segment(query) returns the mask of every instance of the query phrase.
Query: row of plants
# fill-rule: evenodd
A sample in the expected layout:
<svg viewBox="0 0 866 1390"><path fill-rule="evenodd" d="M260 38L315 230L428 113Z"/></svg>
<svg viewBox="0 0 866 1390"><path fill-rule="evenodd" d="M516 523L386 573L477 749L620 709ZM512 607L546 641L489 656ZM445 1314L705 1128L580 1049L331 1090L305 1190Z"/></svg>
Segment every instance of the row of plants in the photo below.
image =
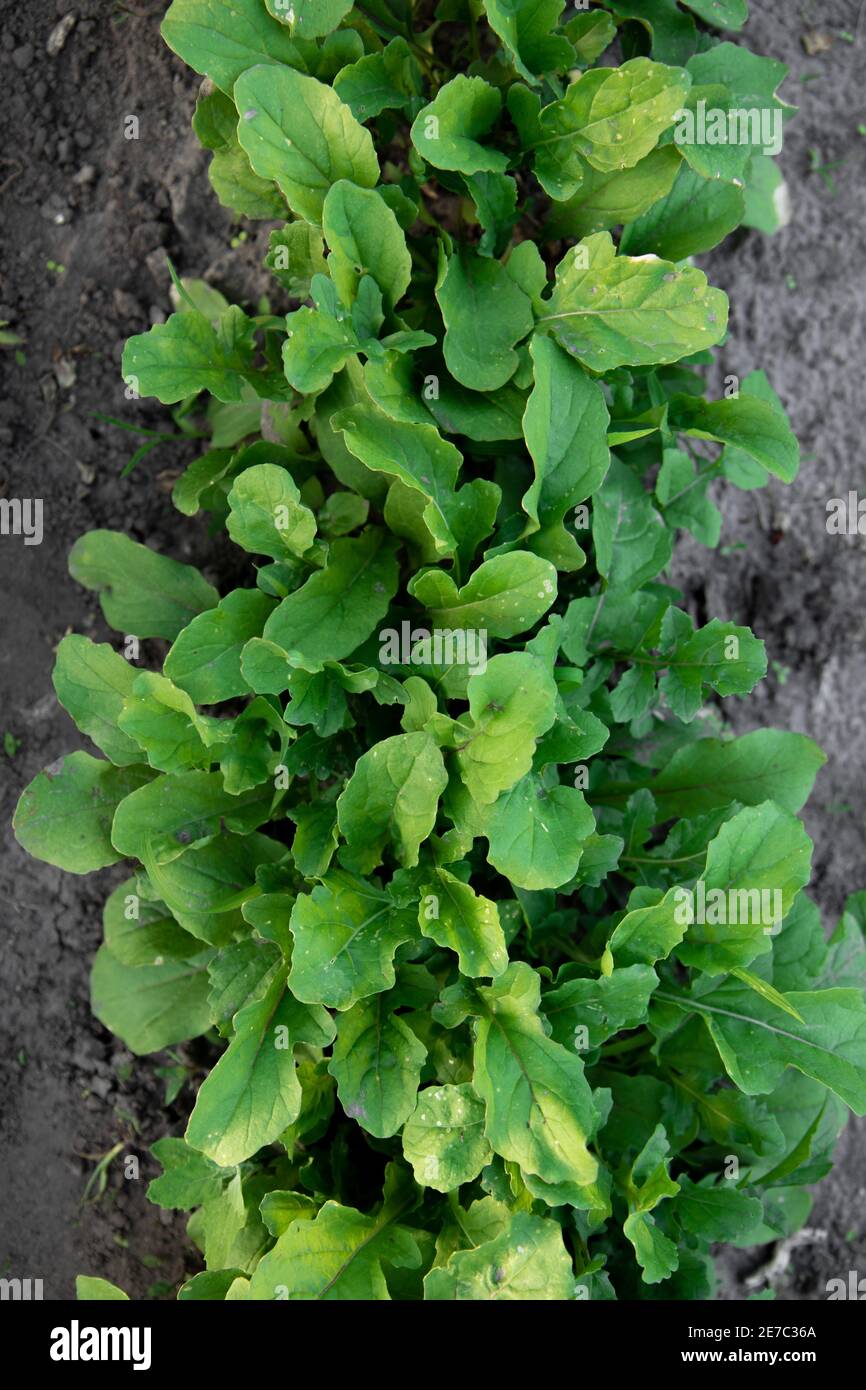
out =
<svg viewBox="0 0 866 1390"><path fill-rule="evenodd" d="M177 312L125 348L127 395L154 397L210 433L210 446L178 477L172 500L191 526L226 532L247 563L240 585L223 593L199 571L116 532L91 531L71 551L71 575L98 595L116 644L68 635L57 648L56 697L102 756L74 751L24 791L14 825L26 851L76 874L128 861L131 874L109 897L91 983L95 1015L140 1056L204 1036L212 1060L182 1136L158 1140L151 1200L185 1212L205 1267L180 1288L180 1299L697 1299L714 1297L714 1245L755 1246L791 1235L809 1215L808 1186L826 1174L848 1109L866 1113L865 897L855 894L828 943L807 889L812 847L798 814L825 758L808 737L769 728L734 737L720 701L748 694L767 672L766 647L748 628L717 618L697 624L667 574L680 530L715 548L723 529L712 486L752 489L797 476L799 444L763 370L713 400L704 377L726 335L728 300L690 260L743 225L772 233L781 218L780 178L754 109L784 124L783 66L721 36L745 23L746 0L618 0L564 15L562 0L293 0L173 0L163 37L203 79L194 120L218 198L241 216L276 221L266 259L277 286L250 314L201 281L176 280ZM710 112L746 139L681 139L684 116ZM162 654L162 670L143 668L140 640ZM109 1285L83 1280L83 1296L111 1296Z"/></svg>

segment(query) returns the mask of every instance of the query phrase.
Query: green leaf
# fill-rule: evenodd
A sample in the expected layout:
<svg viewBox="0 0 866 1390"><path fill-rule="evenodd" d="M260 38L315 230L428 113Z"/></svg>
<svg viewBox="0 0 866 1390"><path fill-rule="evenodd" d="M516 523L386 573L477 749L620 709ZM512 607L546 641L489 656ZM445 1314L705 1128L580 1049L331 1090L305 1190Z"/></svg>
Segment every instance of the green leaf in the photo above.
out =
<svg viewBox="0 0 866 1390"><path fill-rule="evenodd" d="M349 305L354 301L361 277L370 274L381 291L386 314L391 313L408 288L411 277L412 265L404 234L393 212L377 193L342 179L331 187L324 202L322 216L324 235L331 252L327 266L343 303Z"/></svg>
<svg viewBox="0 0 866 1390"><path fill-rule="evenodd" d="M297 826L292 843L292 855L299 870L306 878L318 878L326 873L338 844L335 807L326 803L319 803L315 805L294 807L288 814Z"/></svg>
<svg viewBox="0 0 866 1390"><path fill-rule="evenodd" d="M98 592L105 621L115 630L140 637L161 637L172 641L193 617L217 605L218 594L196 569L159 554L118 532L95 529L78 539L69 555L69 569L73 577L85 587Z"/></svg>
<svg viewBox="0 0 866 1390"><path fill-rule="evenodd" d="M395 1215L386 1204L377 1216L368 1216L334 1201L327 1201L313 1221L301 1219L292 1223L273 1248L259 1263L250 1281L250 1298L258 1300L303 1299L331 1301L386 1300L390 1298L382 1266L416 1269L421 1259L414 1234L394 1223Z"/></svg>
<svg viewBox="0 0 866 1390"><path fill-rule="evenodd" d="M217 772L191 771L173 775L158 776L127 794L117 809L111 829L112 841L120 855L143 860L147 854L158 863L166 863L192 848L203 846L219 834L222 827L243 834L251 832L268 819L275 799L272 786L257 788L241 795L232 795L226 792L221 774Z"/></svg>
<svg viewBox="0 0 866 1390"><path fill-rule="evenodd" d="M352 8L352 0L265 0L268 11L288 27L292 36L303 39L314 39L330 34L337 27Z"/></svg>
<svg viewBox="0 0 866 1390"><path fill-rule="evenodd" d="M153 1143L151 1151L163 1168L163 1173L151 1181L147 1190L148 1200L165 1209L190 1210L222 1192L227 1176L216 1164L189 1146L183 1138L165 1137Z"/></svg>
<svg viewBox="0 0 866 1390"><path fill-rule="evenodd" d="M642 1270L643 1283L654 1284L666 1279L679 1267L678 1249L658 1227L651 1212L659 1203L677 1194L680 1187L670 1177L668 1171L669 1144L664 1127L659 1123L637 1157L624 1184L629 1214L623 1226L623 1233L633 1246L637 1260Z"/></svg>
<svg viewBox="0 0 866 1390"><path fill-rule="evenodd" d="M481 144L481 137L488 134L498 119L501 107L501 93L482 78L460 74L443 85L432 102L421 110L411 128L411 138L416 150L435 168L460 172L467 175L483 172L503 173L508 165L508 154Z"/></svg>
<svg viewBox="0 0 866 1390"><path fill-rule="evenodd" d="M654 149L661 135L671 126L692 82L684 69L657 64L646 58L635 58L616 68L599 67L583 75L570 85L563 98L543 108L540 115L541 138L536 142L535 171L546 192L555 199L570 198L578 190L582 177L579 159L580 155L594 168L604 173L633 167Z"/></svg>
<svg viewBox="0 0 866 1390"><path fill-rule="evenodd" d="M675 262L710 250L721 242L742 223L745 213L745 201L742 189L720 180L708 180L683 165L671 190L625 229L620 241L620 253L637 256L650 254Z"/></svg>
<svg viewBox="0 0 866 1390"><path fill-rule="evenodd" d="M186 1131L187 1142L222 1167L230 1167L250 1157L275 1139L300 1113L301 1089L295 1071L294 1046L302 1042L320 1047L329 1045L335 1035L332 1020L323 1007L302 1005L287 992L284 973L278 971L263 997L240 1010L234 1018L234 1034L229 1046L201 1086Z"/></svg>
<svg viewBox="0 0 866 1390"><path fill-rule="evenodd" d="M13 829L19 844L33 857L73 873L88 873L116 862L124 856L112 845L111 828L117 806L129 795L149 782L153 775L147 767L120 768L80 751L66 756L38 775L22 793L15 811Z"/></svg>
<svg viewBox="0 0 866 1390"><path fill-rule="evenodd" d="M101 1277L78 1275L76 1279L76 1300L81 1301L129 1301L129 1295L117 1286Z"/></svg>
<svg viewBox="0 0 866 1390"><path fill-rule="evenodd" d="M398 946L416 935L413 911L398 907L389 893L343 870L332 870L310 894L299 894L291 913L291 929L295 944L290 981L291 992L303 1002L318 1003L341 1010L349 1009L356 1001L391 988L395 982L393 958Z"/></svg>
<svg viewBox="0 0 866 1390"><path fill-rule="evenodd" d="M529 653L509 653L493 657L483 674L474 676L469 686L469 716L465 743L458 748L457 758L462 778L471 796L482 806L495 801L500 792L512 786L530 770L537 739L554 723L556 690L553 680L541 663Z"/></svg>
<svg viewBox="0 0 866 1390"><path fill-rule="evenodd" d="M305 306L286 317L288 335L281 349L286 380L302 395L313 395L325 390L331 385L334 375L362 349L350 316L336 303L333 314L322 302L320 289L326 286L332 287L330 280L314 275L311 292L317 308L311 309Z"/></svg>
<svg viewBox="0 0 866 1390"><path fill-rule="evenodd" d="M333 419L334 427L342 432L348 449L368 468L394 478L426 500L422 515L438 556L452 555L457 546L452 526L457 520L455 486L462 459L456 447L443 439L433 424L408 423L392 419L370 404L363 402L338 413Z"/></svg>
<svg viewBox="0 0 866 1390"><path fill-rule="evenodd" d="M664 654L665 671L661 678L660 689L668 705L681 720L688 722L696 715L703 701L703 686L708 686L723 696L747 694L766 675L767 661L764 643L755 638L749 629L713 619L710 623L682 640L678 640L672 650Z"/></svg>
<svg viewBox="0 0 866 1390"><path fill-rule="evenodd" d="M103 1025L118 1036L134 1054L141 1055L151 1053L198 1036L207 1031L212 1021L208 998L207 955L200 955L187 962L167 961L157 965L128 966L115 959L106 946L101 946L92 967L90 990L92 1011Z"/></svg>
<svg viewBox="0 0 866 1390"><path fill-rule="evenodd" d="M208 171L209 180L222 204L241 215L256 218L284 217L286 212L285 202L275 188L253 172L237 138L237 113L232 100L216 88L206 92L204 84L198 95L193 121L193 128L204 146L214 152ZM221 303L214 302L216 315L228 305L220 295ZM198 300L195 305L210 318L204 304Z"/></svg>
<svg viewBox="0 0 866 1390"><path fill-rule="evenodd" d="M748 0L683 0L684 4L710 26L718 29L735 31L740 29L748 19Z"/></svg>
<svg viewBox="0 0 866 1390"><path fill-rule="evenodd" d="M439 799L448 781L442 754L429 732L402 733L377 743L357 760L353 773L337 802L338 826L349 847L340 854L345 866L361 874L368 874L381 863L385 846L390 842L397 860L407 869L417 864L419 847L429 836L435 824Z"/></svg>
<svg viewBox="0 0 866 1390"><path fill-rule="evenodd" d="M468 390L455 382L445 379L440 382L438 399L433 397L427 404L440 427L446 434L463 434L471 439L483 442L521 438L521 421L525 403L524 395L514 385L507 385L496 392L484 394Z"/></svg>
<svg viewBox="0 0 866 1390"><path fill-rule="evenodd" d="M116 888L106 901L103 913L105 942L113 957L123 965L134 966L161 964L164 960L185 961L201 952L201 943L181 928L161 903L152 903L141 900L134 880L127 880Z"/></svg>
<svg viewBox="0 0 866 1390"><path fill-rule="evenodd" d="M428 1050L417 1038L404 1019L394 1012L394 1005L387 995L378 994L359 1002L340 1016L329 1071L336 1078L339 1099L345 1113L367 1132L379 1138L389 1137L397 1133L414 1109L422 1067Z"/></svg>
<svg viewBox="0 0 866 1390"><path fill-rule="evenodd" d="M339 540L332 544L325 568L312 576L298 589L282 601L265 624L264 638L287 650L293 664L312 671L320 670L326 660L340 660L348 656L374 632L387 610L398 584L398 569L395 556L396 544L383 530L371 527L358 538Z"/></svg>
<svg viewBox="0 0 866 1390"><path fill-rule="evenodd" d="M594 497L592 512L592 533L599 573L607 580L609 587L622 594L634 592L668 565L672 555L672 537L639 478L625 465L614 457L604 482Z"/></svg>
<svg viewBox="0 0 866 1390"><path fill-rule="evenodd" d="M565 569L576 568L584 562L580 548L563 524L568 511L598 490L607 472L610 460L607 438L609 415L602 389L549 338L535 337L529 349L534 367L534 382L523 419L523 433L534 465L535 480L523 497L521 504L529 519L523 532L533 550Z"/></svg>
<svg viewBox="0 0 866 1390"><path fill-rule="evenodd" d="M517 217L517 185L514 179L508 175L483 172L466 177L467 190L475 203L479 223L484 230L478 244L478 250L482 256L497 257L501 256L509 244Z"/></svg>
<svg viewBox="0 0 866 1390"><path fill-rule="evenodd" d="M766 107L783 109L786 115L793 114L792 109L776 96L777 90L789 71L785 64L777 60L754 53L738 44L727 41L723 43L715 43L689 60L688 69L695 84L720 84L728 88L737 105L747 107Z"/></svg>
<svg viewBox="0 0 866 1390"><path fill-rule="evenodd" d="M289 556L301 557L309 548L316 534L316 521L312 512L301 503L297 486L287 470L271 464L260 464L244 470L235 481L228 496L229 514L225 526L233 541L245 550L279 559Z"/></svg>
<svg viewBox="0 0 866 1390"><path fill-rule="evenodd" d="M222 0L173 0L162 22L161 34L168 46L196 71L211 78L227 95L231 96L234 83L241 74L254 65L264 63L296 65L300 60L299 51L286 30L269 15L259 0L235 0L230 4Z"/></svg>
<svg viewBox="0 0 866 1390"><path fill-rule="evenodd" d="M693 921L676 953L683 963L712 974L721 974L746 965L771 947L770 932L778 931L798 891L809 882L812 845L799 819L769 801L760 805L745 808L723 825L708 847L706 866L702 876L707 896L705 922ZM721 913L713 913L710 896L714 891L723 897Z"/></svg>
<svg viewBox="0 0 866 1390"><path fill-rule="evenodd" d="M257 589L235 589L219 602L216 607L196 617L179 633L166 657L164 665L165 674L198 704L213 704L247 694L250 688L241 671L241 654L246 642L260 634L275 605L271 599Z"/></svg>
<svg viewBox="0 0 866 1390"><path fill-rule="evenodd" d="M595 819L581 792L570 786L548 785L537 774L529 774L501 794L485 815L483 832L489 840L488 861L518 887L533 891L559 887L571 880L577 871L586 841L595 832Z"/></svg>
<svg viewBox="0 0 866 1390"><path fill-rule="evenodd" d="M293 1222L304 1217L311 1220L315 1218L318 1207L314 1199L298 1192L273 1190L265 1195L260 1207L262 1218L269 1231L276 1236L282 1235Z"/></svg>
<svg viewBox="0 0 866 1390"><path fill-rule="evenodd" d="M697 44L697 33L694 19L680 10L675 0L606 0L607 7L620 19L631 19L637 21L646 31L651 42L651 51L654 58L666 63L684 63L695 51Z"/></svg>
<svg viewBox="0 0 866 1390"><path fill-rule="evenodd" d="M575 1282L571 1259L565 1247L561 1228L556 1221L516 1211L511 1217L508 1230L470 1250L457 1251L446 1264L430 1271L424 1282L425 1299L436 1301L524 1301L568 1300L574 1297Z"/></svg>
<svg viewBox="0 0 866 1390"><path fill-rule="evenodd" d="M678 750L649 786L666 817L703 814L736 801L749 805L756 805L770 798L787 811L796 812L802 807L810 792L816 775L827 758L814 742L799 734L765 728L726 742L703 738Z"/></svg>
<svg viewBox="0 0 866 1390"><path fill-rule="evenodd" d="M221 834L213 840L162 863L146 847L142 852L142 861L147 871L148 881L183 927L207 943L221 947L226 946L239 926L239 909L259 893L255 882L257 872L284 859L286 854L284 845L263 835L239 835Z"/></svg>
<svg viewBox="0 0 866 1390"><path fill-rule="evenodd" d="M151 767L167 773L182 772L192 767L208 765L214 756L209 746L219 737L215 721L209 721L198 715L190 697L164 676L151 672L143 672L136 677L131 695L125 700L119 723L122 730L139 743Z"/></svg>
<svg viewBox="0 0 866 1390"><path fill-rule="evenodd" d="M120 766L143 762L142 753L137 743L120 730L117 722L125 699L131 692L136 670L108 644L96 644L77 634L68 634L57 647L57 657L52 679L58 699L82 732L88 735L110 761Z"/></svg>
<svg viewBox="0 0 866 1390"><path fill-rule="evenodd" d="M866 1114L866 1007L861 989L834 989L789 992L785 998L803 1020L802 1024L737 980L730 980L698 998L659 991L655 998L701 1016L720 1054L729 1076L746 1095L763 1095L773 1090L789 1065L834 1091L858 1115Z"/></svg>
<svg viewBox="0 0 866 1390"><path fill-rule="evenodd" d="M614 40L617 32L615 23L610 14L601 9L593 9L587 12L578 13L569 20L565 27L565 33L576 51L578 61L585 66L592 65L597 59Z"/></svg>
<svg viewBox="0 0 866 1390"><path fill-rule="evenodd" d="M486 1106L486 1135L495 1151L548 1183L594 1184L599 1166L587 1146L597 1122L592 1097L581 1060L546 1035L539 1014L540 980L536 972L523 962L516 962L494 985L477 989L482 1013L476 1028L474 1087Z"/></svg>
<svg viewBox="0 0 866 1390"><path fill-rule="evenodd" d="M303 221L295 221L270 232L269 248L265 263L292 298L305 299L310 296L310 283L314 275L326 273L323 239L318 229Z"/></svg>
<svg viewBox="0 0 866 1390"><path fill-rule="evenodd" d="M769 800L760 805L745 807L724 824L708 846L706 865L694 890L679 886L669 889L658 903L628 912L615 929L607 945L619 963L651 963L675 950L682 962L712 975L723 974L746 965L771 948L770 938L789 911L798 890L808 882L812 845L798 819Z"/></svg>
<svg viewBox="0 0 866 1390"><path fill-rule="evenodd" d="M679 1178L680 1191L673 1204L676 1215L683 1228L691 1234L710 1241L745 1241L751 1231L763 1221L763 1206L760 1200L736 1189L733 1185L725 1187L693 1182L685 1175Z"/></svg>
<svg viewBox="0 0 866 1390"><path fill-rule="evenodd" d="M568 978L543 995L542 1010L551 1025L551 1036L565 1047L578 1051L588 1051L599 1047L619 1030L637 1028L646 1019L650 998L659 982L655 971L645 964L637 964L622 968L615 968L608 976Z"/></svg>
<svg viewBox="0 0 866 1390"><path fill-rule="evenodd" d="M745 210L743 225L760 231L766 235L773 235L791 221L791 203L787 185L779 168L770 156L758 153L752 156L747 168L747 185L745 191Z"/></svg>
<svg viewBox="0 0 866 1390"><path fill-rule="evenodd" d="M427 569L409 583L410 593L423 605L436 628L461 630L474 629L494 638L509 638L533 626L556 600L556 571L549 561L530 552L515 550L483 562L458 591L450 573L440 569Z"/></svg>
<svg viewBox="0 0 866 1390"><path fill-rule="evenodd" d="M582 176L579 189L570 199L554 204L551 210L550 234L579 238L625 223L633 222L669 193L682 165L682 159L674 146L663 146L654 150L630 169L600 172L584 161L580 165Z"/></svg>
<svg viewBox="0 0 866 1390"><path fill-rule="evenodd" d="M435 867L421 889L418 916L418 923L422 933L440 946L452 949L458 956L461 973L470 977L501 975L508 963L507 949L496 903L476 893L471 886L443 867Z"/></svg>
<svg viewBox="0 0 866 1390"><path fill-rule="evenodd" d="M417 1104L402 1131L403 1154L412 1166L418 1184L446 1193L455 1190L464 1183L473 1181L493 1155L484 1134L485 1108L471 1086L467 1083L456 1085L430 1086L418 1093Z"/></svg>
<svg viewBox="0 0 866 1390"><path fill-rule="evenodd" d="M799 444L782 412L767 401L749 395L742 394L716 401L676 394L671 400L670 425L674 431L702 439L716 440L740 450L774 475L789 483L795 479L799 470L800 455Z"/></svg>
<svg viewBox="0 0 866 1390"><path fill-rule="evenodd" d="M248 1004L261 997L270 981L274 967L280 963L280 952L273 941L264 942L256 937L247 937L232 942L219 952L209 965L210 991L209 997L215 1024L223 1036L231 1038L234 1016ZM258 926L259 913L269 910L269 894L245 904L254 923Z"/></svg>
<svg viewBox="0 0 866 1390"><path fill-rule="evenodd" d="M178 402L201 391L207 391L221 402L241 402L250 384L257 380L252 363L254 346L252 321L236 306L230 306L214 322L197 311L188 309L171 315L165 323L154 325L148 332L128 339L123 354L122 369L124 377L142 395L155 397L164 403Z"/></svg>
<svg viewBox="0 0 866 1390"><path fill-rule="evenodd" d="M641 1268L643 1281L648 1284L660 1283L666 1279L676 1270L679 1260L677 1246L660 1230L651 1214L644 1212L633 1212L623 1222L623 1234L633 1245L637 1261Z"/></svg>
<svg viewBox="0 0 866 1390"><path fill-rule="evenodd" d="M361 126L333 89L288 67L261 65L246 70L235 83L234 98L240 117L238 136L256 174L275 181L295 214L317 225L321 220L325 196L332 185L344 178L364 188L373 188L379 179L379 169L370 133Z"/></svg>
<svg viewBox="0 0 866 1390"><path fill-rule="evenodd" d="M708 287L704 274L692 266L679 271L672 263L650 257L645 259L618 255L607 231L588 237L567 252L557 268L555 287L537 324L548 328L564 348L593 371L607 372L619 366L673 363L723 339L727 325L727 299L722 291Z"/></svg>
<svg viewBox="0 0 866 1390"><path fill-rule="evenodd" d="M386 109L404 110L416 104L422 89L420 71L407 42L403 37L395 37L379 52L369 54L343 68L334 79L334 88L341 100L349 106L358 121L363 122L373 118Z"/></svg>
<svg viewBox="0 0 866 1390"><path fill-rule="evenodd" d="M476 391L492 391L504 386L514 374L519 360L514 347L533 330L532 299L500 262L464 249L443 260L435 293L446 328L443 346L446 365L457 382Z"/></svg>
<svg viewBox="0 0 866 1390"><path fill-rule="evenodd" d="M536 75L568 67L573 63L574 51L568 40L550 31L556 30L565 0L484 0L484 7L490 26L504 44L518 73L533 84L537 79Z"/></svg>
<svg viewBox="0 0 866 1390"><path fill-rule="evenodd" d="M668 525L688 529L700 543L713 548L719 543L722 521L721 514L708 495L708 489L714 475L712 467L697 475L690 455L678 449L664 448L663 461L656 480L656 496L663 510L664 519Z"/></svg>
<svg viewBox="0 0 866 1390"><path fill-rule="evenodd" d="M350 492L337 491L331 494L327 499L317 515L317 523L322 534L330 538L341 537L360 527L366 522L369 512L369 501Z"/></svg>

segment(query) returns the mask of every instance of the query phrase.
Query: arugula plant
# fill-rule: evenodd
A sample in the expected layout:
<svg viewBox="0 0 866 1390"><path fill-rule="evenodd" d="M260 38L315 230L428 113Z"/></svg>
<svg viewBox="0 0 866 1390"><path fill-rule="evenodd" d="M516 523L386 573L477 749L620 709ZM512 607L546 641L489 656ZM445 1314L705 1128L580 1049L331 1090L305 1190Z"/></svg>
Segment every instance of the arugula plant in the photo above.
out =
<svg viewBox="0 0 866 1390"><path fill-rule="evenodd" d="M865 896L854 896L828 945L807 895L811 847L798 815L824 757L807 737L769 729L732 737L719 700L747 694L767 671L764 645L747 628L716 619L697 627L665 576L680 529L715 547L722 522L708 490L715 479L748 489L796 476L799 447L763 371L723 400L707 399L701 371L726 333L727 300L688 259L742 224L773 227L778 174L759 146L678 143L674 126L685 109L789 111L775 94L785 70L702 27L743 24L746 0L601 4L562 23L562 0L411 5L411 0L175 0L164 21L165 40L205 78L194 119L218 196L243 215L276 220L267 261L291 307L248 315L201 281L180 283L178 313L127 344L124 371L137 390L206 420L213 444L178 478L173 501L186 518L205 513L250 560L245 582L223 595L200 572L117 533L94 531L75 544L70 567L120 635L170 643L160 672L75 634L59 644L57 698L104 756L77 751L35 779L18 805L16 835L30 853L77 874L129 860L132 874L111 893L91 983L95 1014L138 1055L206 1036L213 1060L182 1137L159 1140L152 1201L185 1211L207 1267L180 1290L181 1299L576 1299L712 1297L712 1244L757 1245L794 1232L810 1210L805 1186L826 1174L848 1107L866 1113Z"/></svg>

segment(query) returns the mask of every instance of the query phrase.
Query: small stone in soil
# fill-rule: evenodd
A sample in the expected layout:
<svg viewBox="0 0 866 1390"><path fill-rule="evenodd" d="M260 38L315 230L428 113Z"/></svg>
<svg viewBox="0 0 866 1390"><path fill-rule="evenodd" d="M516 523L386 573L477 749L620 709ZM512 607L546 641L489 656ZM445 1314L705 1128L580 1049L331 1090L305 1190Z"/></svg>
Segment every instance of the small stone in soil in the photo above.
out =
<svg viewBox="0 0 866 1390"><path fill-rule="evenodd" d="M46 51L49 57L56 57L64 47L70 32L76 21L76 16L68 12L53 28L47 42Z"/></svg>

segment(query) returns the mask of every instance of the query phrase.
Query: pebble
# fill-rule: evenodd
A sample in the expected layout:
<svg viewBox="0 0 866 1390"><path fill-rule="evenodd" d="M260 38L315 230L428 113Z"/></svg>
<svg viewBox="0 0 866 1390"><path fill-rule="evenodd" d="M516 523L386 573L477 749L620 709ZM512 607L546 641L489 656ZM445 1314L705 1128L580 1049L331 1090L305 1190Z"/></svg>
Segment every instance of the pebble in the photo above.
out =
<svg viewBox="0 0 866 1390"><path fill-rule="evenodd" d="M75 13L66 13L62 19L55 25L49 36L46 47L46 51L49 57L55 57L61 52L76 21Z"/></svg>
<svg viewBox="0 0 866 1390"><path fill-rule="evenodd" d="M142 316L142 309L140 303L131 293L119 288L115 288L113 296L114 306L118 316L123 320L141 321Z"/></svg>
<svg viewBox="0 0 866 1390"><path fill-rule="evenodd" d="M94 181L96 174L96 170L94 166L90 164L84 164L73 177L73 183L80 186L89 184Z"/></svg>
<svg viewBox="0 0 866 1390"><path fill-rule="evenodd" d="M56 225L62 225L68 222L70 217L70 209L59 194L53 192L40 209L41 216Z"/></svg>
<svg viewBox="0 0 866 1390"><path fill-rule="evenodd" d="M68 390L74 385L77 375L76 369L74 363L69 359L61 357L53 364L54 374L59 387L63 390Z"/></svg>
<svg viewBox="0 0 866 1390"><path fill-rule="evenodd" d="M145 256L145 265L156 284L162 289L167 290L171 283L171 275L169 270L165 253L162 248L156 248Z"/></svg>
<svg viewBox="0 0 866 1390"><path fill-rule="evenodd" d="M33 45L28 42L12 50L12 62L19 71L25 71L30 65L34 56L34 50Z"/></svg>
<svg viewBox="0 0 866 1390"><path fill-rule="evenodd" d="M167 238L169 229L165 224L155 221L147 221L141 223L133 228L129 240L130 252L137 257L143 257L158 247L164 245Z"/></svg>

